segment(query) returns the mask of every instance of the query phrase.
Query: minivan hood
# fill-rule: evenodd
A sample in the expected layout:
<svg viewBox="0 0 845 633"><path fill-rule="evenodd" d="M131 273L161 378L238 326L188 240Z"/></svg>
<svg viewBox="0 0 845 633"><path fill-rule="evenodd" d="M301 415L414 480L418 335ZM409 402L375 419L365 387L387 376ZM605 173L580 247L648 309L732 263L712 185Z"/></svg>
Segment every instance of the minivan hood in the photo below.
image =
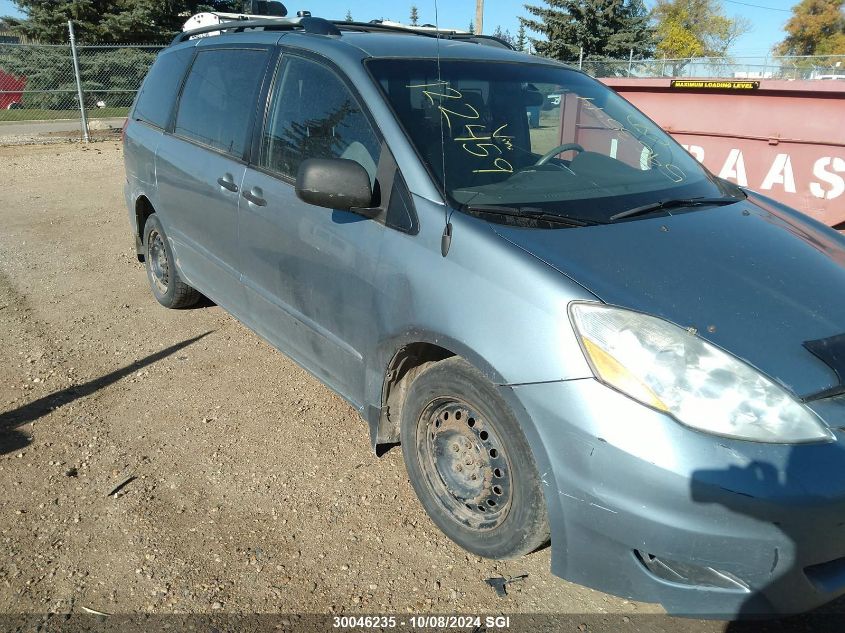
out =
<svg viewBox="0 0 845 633"><path fill-rule="evenodd" d="M492 225L497 234L557 269L605 302L665 318L681 326L695 328L701 336L753 365L801 397L808 396L840 384L835 371L804 348L802 343L845 333L845 239L834 231L802 215L765 202L750 200L727 206L697 210L667 216L581 228L548 230Z"/></svg>

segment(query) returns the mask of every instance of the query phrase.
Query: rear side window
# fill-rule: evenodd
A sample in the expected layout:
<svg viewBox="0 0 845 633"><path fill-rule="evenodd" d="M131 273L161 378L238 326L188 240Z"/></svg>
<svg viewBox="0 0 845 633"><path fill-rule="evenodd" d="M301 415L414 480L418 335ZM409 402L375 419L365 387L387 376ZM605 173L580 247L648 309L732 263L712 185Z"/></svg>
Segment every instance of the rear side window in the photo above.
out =
<svg viewBox="0 0 845 633"><path fill-rule="evenodd" d="M162 53L157 59L144 82L133 113L134 118L163 129L168 125L179 88L185 73L194 53L194 48L186 48L174 51Z"/></svg>
<svg viewBox="0 0 845 633"><path fill-rule="evenodd" d="M314 158L341 158L356 161L364 167L374 183L380 152L380 144L367 118L349 89L330 69L317 62L290 56L284 63L280 79L277 83L263 140L260 165L265 168L289 177L296 177L300 165L304 160Z"/></svg>
<svg viewBox="0 0 845 633"><path fill-rule="evenodd" d="M235 156L243 155L247 141L247 136L262 78L268 53L262 50L217 49L199 52L191 68L182 93L174 132L179 135Z"/></svg>

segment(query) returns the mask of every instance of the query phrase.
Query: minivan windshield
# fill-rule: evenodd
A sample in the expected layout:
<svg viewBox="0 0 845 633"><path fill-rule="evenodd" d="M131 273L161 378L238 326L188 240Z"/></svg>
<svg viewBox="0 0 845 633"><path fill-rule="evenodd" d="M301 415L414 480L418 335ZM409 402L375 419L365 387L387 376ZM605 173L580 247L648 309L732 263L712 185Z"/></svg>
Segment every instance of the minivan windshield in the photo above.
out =
<svg viewBox="0 0 845 633"><path fill-rule="evenodd" d="M521 209L596 222L610 222L612 216L640 207L670 200L717 199L743 194L713 178L678 144L651 121L613 91L580 72L549 64L441 60L375 59L367 64L418 152L451 201L470 209Z"/></svg>

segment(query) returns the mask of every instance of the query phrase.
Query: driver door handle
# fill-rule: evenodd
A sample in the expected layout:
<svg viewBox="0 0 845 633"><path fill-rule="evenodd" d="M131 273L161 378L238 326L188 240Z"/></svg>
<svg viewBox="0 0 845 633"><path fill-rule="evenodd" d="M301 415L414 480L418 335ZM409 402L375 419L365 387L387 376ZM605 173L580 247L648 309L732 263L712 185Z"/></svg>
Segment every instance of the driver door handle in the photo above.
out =
<svg viewBox="0 0 845 633"><path fill-rule="evenodd" d="M249 202L257 206L267 206L267 201L263 197L263 191L258 187L254 187L249 191L244 190L241 195Z"/></svg>
<svg viewBox="0 0 845 633"><path fill-rule="evenodd" d="M232 174L227 173L223 176L217 179L217 182L220 187L227 190L231 192L238 192L239 189L237 185L234 181Z"/></svg>

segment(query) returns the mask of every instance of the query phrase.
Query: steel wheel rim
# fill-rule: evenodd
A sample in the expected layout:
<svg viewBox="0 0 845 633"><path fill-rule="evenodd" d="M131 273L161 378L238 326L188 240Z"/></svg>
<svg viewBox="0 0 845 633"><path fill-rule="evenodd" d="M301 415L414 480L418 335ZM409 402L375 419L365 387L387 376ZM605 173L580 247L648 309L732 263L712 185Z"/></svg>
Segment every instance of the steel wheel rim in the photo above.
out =
<svg viewBox="0 0 845 633"><path fill-rule="evenodd" d="M417 428L417 446L422 473L442 508L461 524L479 531L493 530L504 521L511 507L513 490L511 478L512 470L505 447L495 430L475 408L455 398L443 398L431 402L421 416Z"/></svg>
<svg viewBox="0 0 845 633"><path fill-rule="evenodd" d="M147 256L152 280L157 290L163 295L167 293L169 281L169 266L163 237L158 231L154 230L149 234L148 243Z"/></svg>

